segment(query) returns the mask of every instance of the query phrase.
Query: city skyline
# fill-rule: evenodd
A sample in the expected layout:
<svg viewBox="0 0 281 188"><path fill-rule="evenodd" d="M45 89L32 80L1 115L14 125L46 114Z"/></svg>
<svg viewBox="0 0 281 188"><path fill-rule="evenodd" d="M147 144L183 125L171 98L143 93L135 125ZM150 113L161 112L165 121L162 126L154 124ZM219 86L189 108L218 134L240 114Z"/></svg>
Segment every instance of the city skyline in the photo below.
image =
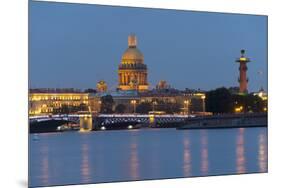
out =
<svg viewBox="0 0 281 188"><path fill-rule="evenodd" d="M121 57L127 46L127 36L132 33L138 35L138 45L144 56L144 62L148 67L148 82L153 88L161 80L165 80L173 87L179 89L190 88L208 90L223 86L227 87L240 86L237 81L239 73L239 66L234 62L240 55L240 49L246 49L246 56L250 58L252 62L248 65L249 91L255 91L261 88L267 88L267 16L262 16L197 12L185 11L167 10L87 5L78 5L54 3L31 2L30 15L30 47L29 76L30 88L39 88L43 87L58 88L70 87L83 89L88 88L95 88L98 80L105 80L109 86L108 90L114 90L118 85L118 77L117 70ZM262 75L257 73L263 71ZM185 20L188 24L183 24Z"/></svg>

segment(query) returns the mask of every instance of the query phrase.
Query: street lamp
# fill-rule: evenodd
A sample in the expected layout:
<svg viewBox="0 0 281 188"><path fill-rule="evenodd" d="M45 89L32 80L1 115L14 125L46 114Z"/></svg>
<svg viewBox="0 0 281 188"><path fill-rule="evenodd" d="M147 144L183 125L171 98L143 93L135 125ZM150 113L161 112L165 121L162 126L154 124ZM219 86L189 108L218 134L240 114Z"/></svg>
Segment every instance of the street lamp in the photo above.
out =
<svg viewBox="0 0 281 188"><path fill-rule="evenodd" d="M204 95L201 96L202 102L203 113L204 111L205 113L205 100L206 96Z"/></svg>
<svg viewBox="0 0 281 188"><path fill-rule="evenodd" d="M136 100L132 100L131 103L133 105L134 109L134 114L136 110L136 103L137 101Z"/></svg>
<svg viewBox="0 0 281 188"><path fill-rule="evenodd" d="M184 106L185 114L188 114L189 112L189 100L184 100Z"/></svg>

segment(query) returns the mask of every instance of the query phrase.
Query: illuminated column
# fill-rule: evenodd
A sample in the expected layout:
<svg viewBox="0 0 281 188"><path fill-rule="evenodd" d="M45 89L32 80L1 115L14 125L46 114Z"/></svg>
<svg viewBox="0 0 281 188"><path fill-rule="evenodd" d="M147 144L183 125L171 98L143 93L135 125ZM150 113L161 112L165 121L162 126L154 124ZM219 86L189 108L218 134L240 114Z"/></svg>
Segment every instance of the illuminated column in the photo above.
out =
<svg viewBox="0 0 281 188"><path fill-rule="evenodd" d="M142 76L141 72L140 74L139 72L139 84L142 85L143 85Z"/></svg>
<svg viewBox="0 0 281 188"><path fill-rule="evenodd" d="M241 57L235 61L240 64L239 69L239 76L238 81L240 85L239 90L240 93L248 93L248 84L247 71L248 67L247 69L247 63L250 62L250 59L244 56L245 52L245 50L241 50Z"/></svg>
<svg viewBox="0 0 281 188"><path fill-rule="evenodd" d="M137 73L137 81L139 85L141 84L140 75L140 73Z"/></svg>
<svg viewBox="0 0 281 188"><path fill-rule="evenodd" d="M122 81L121 79L121 84L124 85L124 75L125 74L121 73L121 77Z"/></svg>
<svg viewBox="0 0 281 188"><path fill-rule="evenodd" d="M125 73L125 85L129 84L128 83L128 75L129 74Z"/></svg>
<svg viewBox="0 0 281 188"><path fill-rule="evenodd" d="M123 77L124 81L123 85L127 84L126 83L126 75L127 74L123 73Z"/></svg>

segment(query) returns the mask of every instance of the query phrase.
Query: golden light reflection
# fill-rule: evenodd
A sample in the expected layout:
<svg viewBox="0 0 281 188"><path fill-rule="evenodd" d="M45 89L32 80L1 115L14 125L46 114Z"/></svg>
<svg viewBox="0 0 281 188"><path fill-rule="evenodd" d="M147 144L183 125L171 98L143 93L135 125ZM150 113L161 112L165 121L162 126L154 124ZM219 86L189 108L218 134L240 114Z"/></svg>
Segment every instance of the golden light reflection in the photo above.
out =
<svg viewBox="0 0 281 188"><path fill-rule="evenodd" d="M137 180L140 178L139 173L139 166L138 151L138 147L137 142L135 137L134 136L130 145L130 159L129 164L130 170L130 174L132 178L132 179Z"/></svg>
<svg viewBox="0 0 281 188"><path fill-rule="evenodd" d="M200 139L201 147L201 174L203 175L207 175L209 170L208 148L208 134L206 130L200 130L200 135L201 141Z"/></svg>
<svg viewBox="0 0 281 188"><path fill-rule="evenodd" d="M88 183L92 181L91 178L90 159L89 161L89 148L88 144L84 143L83 145L82 143L82 151L81 156L82 156L80 169L81 171L81 179L82 183Z"/></svg>
<svg viewBox="0 0 281 188"><path fill-rule="evenodd" d="M261 133L259 136L259 149L258 154L259 170L261 172L267 172L267 142L265 133Z"/></svg>
<svg viewBox="0 0 281 188"><path fill-rule="evenodd" d="M244 134L244 130L245 132L244 128L239 128L238 133L236 145L236 167L237 173L245 173L246 171L245 163L246 163L245 153Z"/></svg>
<svg viewBox="0 0 281 188"><path fill-rule="evenodd" d="M130 169L130 174L133 179L136 180L140 178L139 173L139 167L138 150L138 146L135 140L131 143L130 148L130 152L131 150L130 157L130 161L129 165Z"/></svg>
<svg viewBox="0 0 281 188"><path fill-rule="evenodd" d="M185 177L187 177L191 176L191 159L190 146L190 142L188 136L189 135L185 135L183 142L184 149L183 154L183 173Z"/></svg>
<svg viewBox="0 0 281 188"><path fill-rule="evenodd" d="M46 146L42 146L41 149L42 157L43 155L42 162L42 182L44 185L48 185L49 183L49 150L48 146L44 145Z"/></svg>

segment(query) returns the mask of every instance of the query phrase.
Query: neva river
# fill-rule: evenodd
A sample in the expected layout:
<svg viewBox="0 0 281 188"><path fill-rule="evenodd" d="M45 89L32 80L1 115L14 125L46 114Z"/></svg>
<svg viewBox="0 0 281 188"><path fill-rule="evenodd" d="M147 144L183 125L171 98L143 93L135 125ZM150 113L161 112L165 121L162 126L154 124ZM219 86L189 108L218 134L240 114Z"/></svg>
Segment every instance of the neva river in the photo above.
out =
<svg viewBox="0 0 281 188"><path fill-rule="evenodd" d="M147 129L131 130L109 131L99 131L87 133L72 132L40 134L38 136L38 140L34 139L34 135L30 135L29 166L29 186L36 186L61 185L67 184L94 183L118 181L187 177L260 172L267 172L267 128L242 128L238 129L187 130L165 129Z"/></svg>

